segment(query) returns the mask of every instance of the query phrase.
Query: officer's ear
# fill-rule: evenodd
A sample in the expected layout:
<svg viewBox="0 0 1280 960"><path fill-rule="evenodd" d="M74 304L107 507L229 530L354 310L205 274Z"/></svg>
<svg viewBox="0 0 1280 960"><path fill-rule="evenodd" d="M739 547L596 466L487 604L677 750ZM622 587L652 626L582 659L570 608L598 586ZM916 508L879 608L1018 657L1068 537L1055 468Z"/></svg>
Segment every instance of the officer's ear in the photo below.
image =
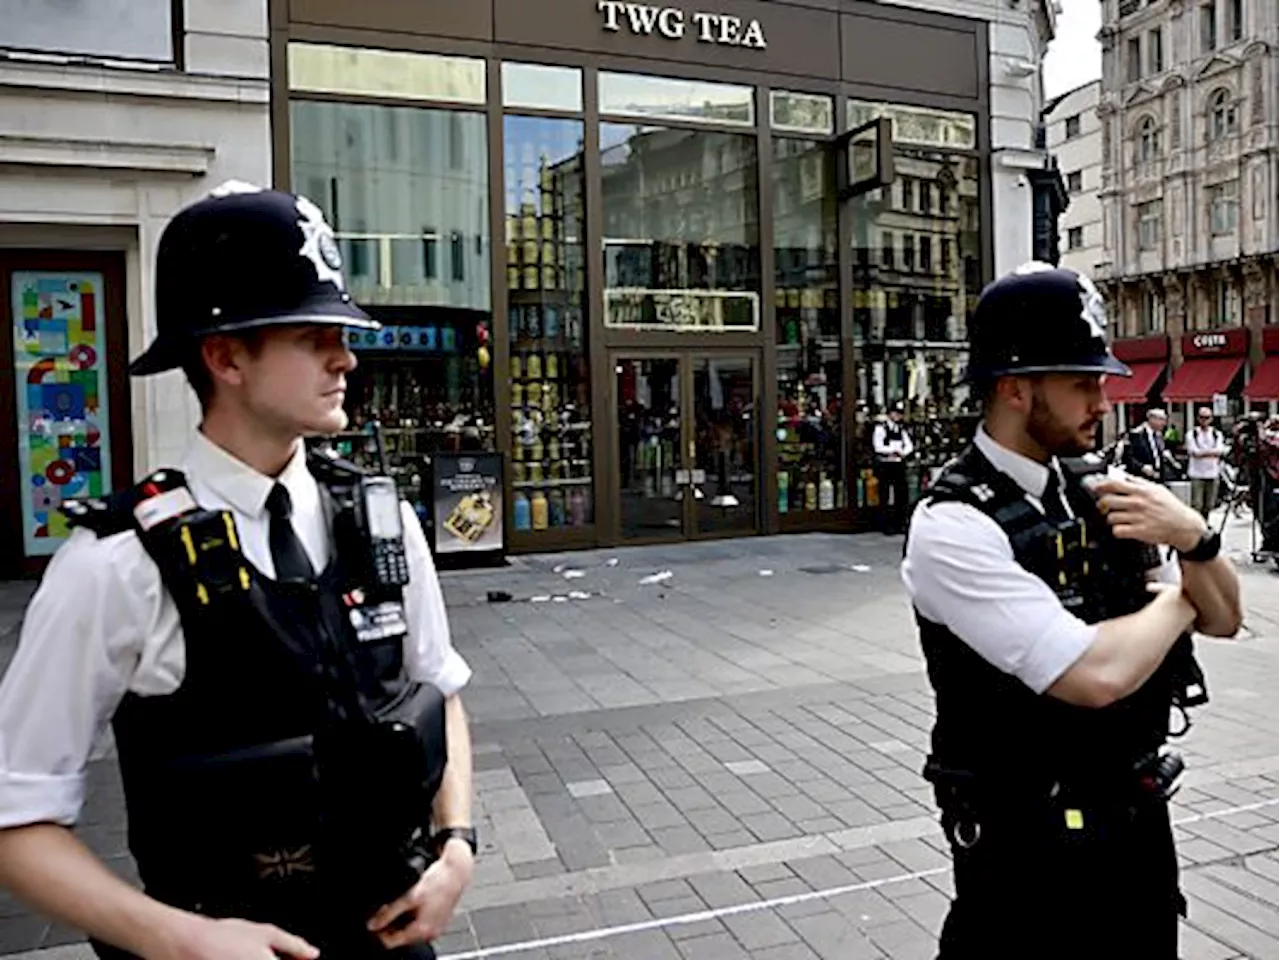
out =
<svg viewBox="0 0 1280 960"><path fill-rule="evenodd" d="M204 338L201 344L201 356L212 380L216 383L223 383L233 387L244 384L246 364L261 352L261 339L254 335L258 331L246 331L248 335L213 334Z"/></svg>
<svg viewBox="0 0 1280 960"><path fill-rule="evenodd" d="M998 377L993 387L992 395L1001 405L1022 413L1029 412L1032 405L1033 396L1032 383L1029 378L1010 375Z"/></svg>

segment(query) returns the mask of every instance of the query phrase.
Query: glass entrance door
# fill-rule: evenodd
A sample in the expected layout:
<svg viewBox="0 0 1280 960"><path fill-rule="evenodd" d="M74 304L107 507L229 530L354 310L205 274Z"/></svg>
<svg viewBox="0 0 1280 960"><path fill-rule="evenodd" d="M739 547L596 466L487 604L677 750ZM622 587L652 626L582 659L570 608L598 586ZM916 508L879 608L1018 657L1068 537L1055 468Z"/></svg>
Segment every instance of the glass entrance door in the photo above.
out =
<svg viewBox="0 0 1280 960"><path fill-rule="evenodd" d="M689 352L661 354L618 354L613 358L616 435L617 514L621 540L665 540L745 534L757 531L759 457L758 422L758 366L754 355Z"/></svg>

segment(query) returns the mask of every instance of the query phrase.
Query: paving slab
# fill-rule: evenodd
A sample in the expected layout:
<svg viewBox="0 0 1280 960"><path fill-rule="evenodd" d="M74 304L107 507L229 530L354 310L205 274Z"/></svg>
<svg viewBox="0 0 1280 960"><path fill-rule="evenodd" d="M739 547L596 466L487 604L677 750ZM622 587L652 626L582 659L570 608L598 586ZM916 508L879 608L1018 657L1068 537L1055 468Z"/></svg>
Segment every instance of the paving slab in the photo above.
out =
<svg viewBox="0 0 1280 960"><path fill-rule="evenodd" d="M932 700L897 568L902 540L883 536L805 535L522 557L502 569L444 574L442 579L456 645L477 671L467 699L476 751L476 813L484 844L477 879L438 950L442 957L483 957L498 947L515 960L560 957L788 960L931 957L951 890L949 860L921 771L932 720ZM1242 554L1248 530L1229 523L1226 548L1240 565L1248 620L1239 640L1197 642L1213 698L1179 746L1189 768L1173 809L1190 908L1181 939L1186 960L1277 956L1278 645L1276 578ZM103 737L91 766L82 836L127 877L135 872L123 845L121 791L110 737ZM0 896L0 952L22 960L85 960L88 948L60 941L75 936ZM0 584L0 666L9 661L30 584ZM534 595L568 594L562 567L583 571L571 584L588 598L533 604ZM641 585L643 577L668 568L674 575L661 585ZM511 603L487 602L494 589L513 594Z"/></svg>

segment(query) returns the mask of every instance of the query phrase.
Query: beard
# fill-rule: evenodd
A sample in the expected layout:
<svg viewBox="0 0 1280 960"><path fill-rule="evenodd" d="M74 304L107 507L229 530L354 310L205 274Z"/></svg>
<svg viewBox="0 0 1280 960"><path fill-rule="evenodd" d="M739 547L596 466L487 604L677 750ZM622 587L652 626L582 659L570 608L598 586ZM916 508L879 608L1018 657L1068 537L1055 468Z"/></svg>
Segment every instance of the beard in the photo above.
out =
<svg viewBox="0 0 1280 960"><path fill-rule="evenodd" d="M1067 457L1078 456L1093 450L1096 446L1094 435L1099 421L1093 417L1081 424L1069 424L1054 413L1044 398L1041 386L1035 383L1032 394L1032 405L1026 426L1027 435L1052 456ZM1089 431L1088 440L1081 440L1082 431Z"/></svg>

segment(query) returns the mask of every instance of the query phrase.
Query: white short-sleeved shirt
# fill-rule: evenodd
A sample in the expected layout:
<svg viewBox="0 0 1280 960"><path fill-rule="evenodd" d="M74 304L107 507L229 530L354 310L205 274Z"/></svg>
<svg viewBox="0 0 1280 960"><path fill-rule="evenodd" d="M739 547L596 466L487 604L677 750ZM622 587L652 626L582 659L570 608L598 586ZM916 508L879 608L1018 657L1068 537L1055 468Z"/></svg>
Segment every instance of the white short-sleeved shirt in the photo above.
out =
<svg viewBox="0 0 1280 960"><path fill-rule="evenodd" d="M87 530L75 530L51 561L27 611L15 657L0 684L0 828L44 821L74 824L83 801L85 768L93 745L126 693L165 695L179 688L185 671L185 647L178 612L161 581L159 571L132 530L100 539ZM410 581L403 593L409 630L404 643L406 669L413 679L432 683L448 696L459 691L470 681L471 669L453 648L442 593L424 534L412 508L401 503ZM274 576L266 499L276 480L262 475L196 433L182 467L194 497L204 507L232 511L245 557L266 576ZM330 558L330 536L316 480L309 471L301 445L278 479L290 493L294 528L315 569L324 569Z"/></svg>
<svg viewBox="0 0 1280 960"><path fill-rule="evenodd" d="M1094 641L1098 630L1065 609L1048 584L1016 562L1008 537L993 519L969 504L951 501L936 503L924 500L916 510L909 526L907 552L901 568L902 577L915 608L923 618L946 627L994 666L1018 678L1036 693L1043 693L1071 667ZM1021 487L1028 501L1043 513L1042 501L1051 468L1059 473L1058 496L1062 496L1062 473L1056 459L1046 466L999 445L980 427L974 441L982 455ZM1065 497L1062 502L1069 515L1075 515Z"/></svg>

